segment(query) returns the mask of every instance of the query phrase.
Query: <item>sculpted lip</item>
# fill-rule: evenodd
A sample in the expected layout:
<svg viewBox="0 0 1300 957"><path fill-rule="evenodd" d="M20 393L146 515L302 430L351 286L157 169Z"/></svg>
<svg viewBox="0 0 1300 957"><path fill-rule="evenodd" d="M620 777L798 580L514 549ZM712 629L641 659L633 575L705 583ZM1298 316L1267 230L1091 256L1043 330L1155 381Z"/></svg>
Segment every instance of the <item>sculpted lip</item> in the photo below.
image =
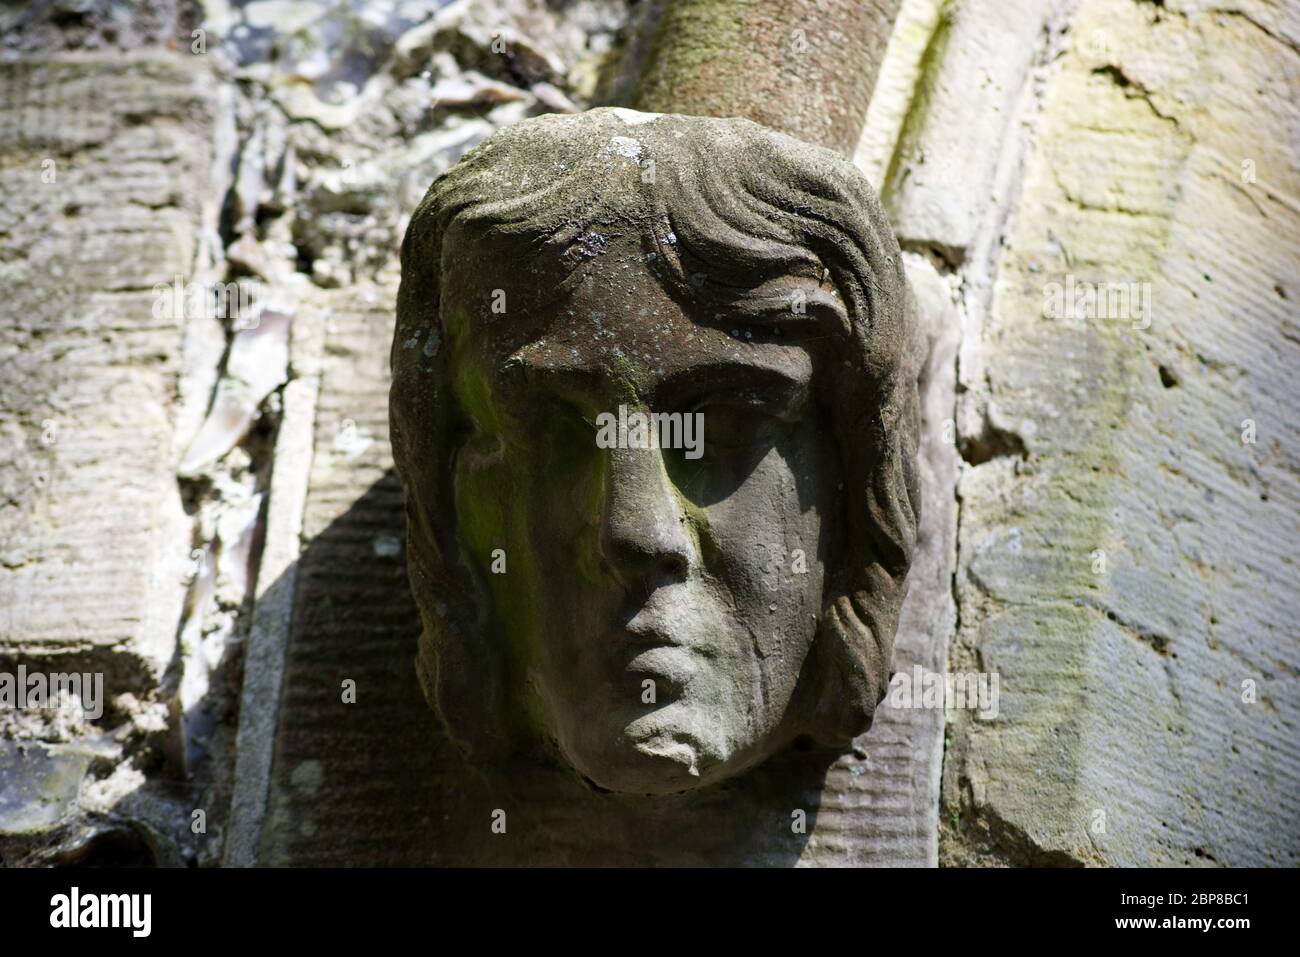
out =
<svg viewBox="0 0 1300 957"><path fill-rule="evenodd" d="M624 673L649 677L656 681L659 694L671 694L681 690L699 666L695 650L689 643L660 629L637 628L622 630L615 635L613 641L616 664Z"/></svg>
<svg viewBox="0 0 1300 957"><path fill-rule="evenodd" d="M630 625L623 630L621 637L631 648L687 647L689 643L674 636L667 630L651 625Z"/></svg>
<svg viewBox="0 0 1300 957"><path fill-rule="evenodd" d="M672 657L694 661L697 667L699 659L712 659L718 655L705 634L696 629L665 628L663 618L657 614L652 621L637 620L646 616L638 615L628 624L616 632L613 640L619 659L626 660L629 655L634 662L645 657L647 653L663 650L672 653Z"/></svg>
<svg viewBox="0 0 1300 957"><path fill-rule="evenodd" d="M688 651L678 648L658 648L640 654L627 664L626 672L636 683L639 690L644 690L643 681L648 678L654 682L655 704L661 705L680 697L697 669L687 657ZM636 703L640 705L653 704L638 696Z"/></svg>

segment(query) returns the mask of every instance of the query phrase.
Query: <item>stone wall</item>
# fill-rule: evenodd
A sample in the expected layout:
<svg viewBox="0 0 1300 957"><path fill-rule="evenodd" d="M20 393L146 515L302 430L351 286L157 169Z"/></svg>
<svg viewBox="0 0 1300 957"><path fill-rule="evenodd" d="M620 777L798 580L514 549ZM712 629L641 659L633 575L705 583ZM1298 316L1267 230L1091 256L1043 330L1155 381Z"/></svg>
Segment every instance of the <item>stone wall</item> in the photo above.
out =
<svg viewBox="0 0 1300 957"><path fill-rule="evenodd" d="M1295 865L1300 843L1297 798L1297 519L1296 425L1283 414L1296 396L1297 157L1300 127L1296 77L1300 17L1292 5L1019 0L1011 5L948 4L910 44L919 66L901 135L884 168L887 204L903 246L926 254L956 283L963 326L954 434L964 462L958 484L957 629L950 647L951 669L1000 673L1002 713L987 723L965 711L950 715L944 770L941 853L944 863ZM1086 283L1106 299L1089 309Z"/></svg>
<svg viewBox="0 0 1300 957"><path fill-rule="evenodd" d="M176 12L161 7L113 22L119 48L106 51L80 14L45 20L6 10L5 46L25 48L0 60L0 296L5 302L0 332L0 671L103 672L104 714L92 723L77 707L49 712L0 710L0 834L43 837L62 822L59 853L92 854L91 838L102 837L128 857L143 847L135 829L108 824L109 819L139 820L169 848L187 828L188 810L166 783L176 727L169 689L176 666L192 528L175 469L193 398L180 386L200 334L170 311L154 309L154 286L197 274L202 232L213 225L222 189L213 174L218 106L211 75L201 59L175 56L156 44L183 26ZM17 841L14 853L19 860L31 842Z"/></svg>
<svg viewBox="0 0 1300 957"><path fill-rule="evenodd" d="M329 707L311 676L354 677L373 693L412 692L401 569L400 493L389 469L384 401L397 246L411 208L433 178L494 129L537 112L576 109L625 97L660 4L619 0L191 3L60 0L0 12L0 545L0 667L105 673L106 713L0 711L0 855L9 863L154 860L163 864L340 861L365 844L359 806L310 816L339 782L314 756L310 724L277 739L285 714ZM1300 238L1300 16L1290 4L1111 0L904 0L855 160L883 192L929 332L924 546L900 634L898 669L998 673L1000 713L882 710L877 729L839 766L800 846L756 845L750 863L1295 865L1299 847L1295 561L1300 548L1299 427L1285 415L1296 399ZM252 289L250 312L158 309L159 284ZM389 758L366 756L348 793L354 802L422 742L419 725L402 725ZM396 648L370 668L291 641L309 623L357 649ZM355 735L406 714L401 703L351 722ZM376 823L389 838L423 821L418 813Z"/></svg>

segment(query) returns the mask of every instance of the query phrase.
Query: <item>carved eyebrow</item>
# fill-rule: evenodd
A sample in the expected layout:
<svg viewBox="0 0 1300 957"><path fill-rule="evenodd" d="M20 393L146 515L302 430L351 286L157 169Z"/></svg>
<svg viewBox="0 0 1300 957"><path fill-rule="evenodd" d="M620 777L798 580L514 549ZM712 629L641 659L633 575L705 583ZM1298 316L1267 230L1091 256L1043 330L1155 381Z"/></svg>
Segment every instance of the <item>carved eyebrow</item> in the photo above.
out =
<svg viewBox="0 0 1300 957"><path fill-rule="evenodd" d="M784 277L741 292L725 306L725 318L742 325L784 330L789 329L797 334L828 335L846 335L850 330L849 316L837 294L823 286L809 286L791 282L789 277Z"/></svg>
<svg viewBox="0 0 1300 957"><path fill-rule="evenodd" d="M618 377L611 368L574 365L562 360L554 363L546 361L535 355L526 355L516 352L497 368L497 375L505 393L523 390L536 391L576 406L595 401L608 391Z"/></svg>
<svg viewBox="0 0 1300 957"><path fill-rule="evenodd" d="M751 356L743 360L723 357L693 365L670 376L660 383L656 391L660 396L688 394L695 391L700 396L722 393L739 394L742 389L759 390L791 398L808 389L811 383L811 368L790 369L780 365L753 361L755 357Z"/></svg>
<svg viewBox="0 0 1300 957"><path fill-rule="evenodd" d="M764 358L761 353L735 357L719 356L696 363L672 374L655 385L651 399L652 404L678 405L698 402L709 397L721 395L743 398L747 394L757 394L777 402L799 402L810 393L812 372L811 365L791 365ZM571 366L562 362L552 365L516 355L498 368L502 386L507 393L520 389L535 389L577 407L608 400L610 388L619 378L612 369Z"/></svg>

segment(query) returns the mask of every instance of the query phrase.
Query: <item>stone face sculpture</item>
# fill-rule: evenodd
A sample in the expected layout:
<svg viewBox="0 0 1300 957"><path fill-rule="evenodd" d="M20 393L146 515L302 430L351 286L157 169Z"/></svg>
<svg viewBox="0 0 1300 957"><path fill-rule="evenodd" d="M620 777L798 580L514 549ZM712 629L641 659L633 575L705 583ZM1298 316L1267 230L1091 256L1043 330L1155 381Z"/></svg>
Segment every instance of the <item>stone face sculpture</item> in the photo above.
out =
<svg viewBox="0 0 1300 957"><path fill-rule="evenodd" d="M409 575L424 625L417 662L422 686L453 739L476 762L523 750L567 764L600 789L662 795L701 787L742 772L798 739L841 748L868 727L887 686L893 639L916 535L919 341L897 246L871 188L843 157L750 122L600 109L524 121L492 136L433 184L411 221L404 241L390 404L394 457L407 491ZM656 412L688 449L599 441L602 422ZM702 443L687 427L702 421Z"/></svg>

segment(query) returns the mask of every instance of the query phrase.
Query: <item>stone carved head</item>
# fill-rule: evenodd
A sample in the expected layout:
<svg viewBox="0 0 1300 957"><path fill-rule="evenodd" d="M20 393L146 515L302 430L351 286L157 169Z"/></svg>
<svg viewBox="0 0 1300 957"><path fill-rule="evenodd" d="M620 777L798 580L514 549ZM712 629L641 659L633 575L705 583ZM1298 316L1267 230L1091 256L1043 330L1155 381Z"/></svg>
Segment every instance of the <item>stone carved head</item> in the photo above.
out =
<svg viewBox="0 0 1300 957"><path fill-rule="evenodd" d="M646 795L684 791L736 775L801 737L840 748L868 727L887 686L894 635L917 530L918 339L898 248L871 188L844 158L750 122L603 109L527 120L493 135L433 184L411 220L403 245L390 412L395 460L407 492L409 574L424 629L416 662L423 687L453 740L476 761L538 746L603 789ZM624 413L681 413L703 422L703 443L692 449L600 447L597 422Z"/></svg>

